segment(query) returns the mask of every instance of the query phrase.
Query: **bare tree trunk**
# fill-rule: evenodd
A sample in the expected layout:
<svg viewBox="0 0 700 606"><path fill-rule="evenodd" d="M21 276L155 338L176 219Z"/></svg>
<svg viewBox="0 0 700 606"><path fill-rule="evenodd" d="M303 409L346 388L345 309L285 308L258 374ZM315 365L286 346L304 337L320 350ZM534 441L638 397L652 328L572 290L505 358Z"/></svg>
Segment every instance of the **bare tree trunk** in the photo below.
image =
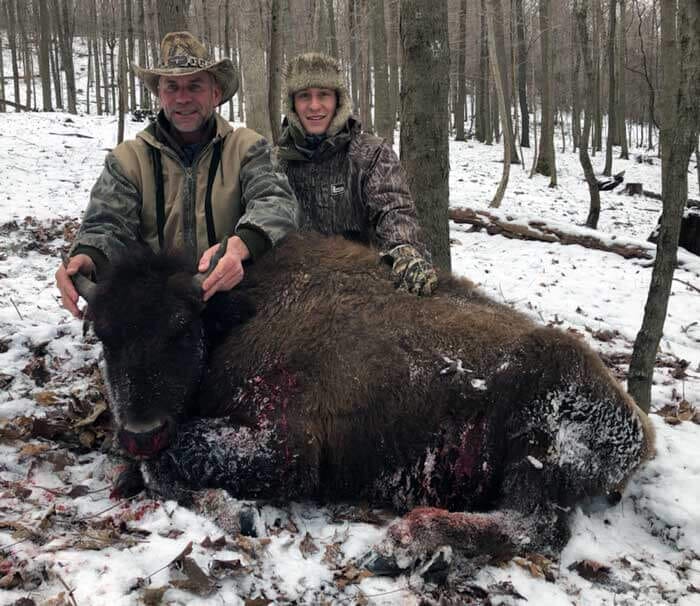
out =
<svg viewBox="0 0 700 606"><path fill-rule="evenodd" d="M26 22L29 13L25 11L17 10L17 18L22 44L22 50L24 73L26 107L34 109L36 106L32 99L33 95L33 59L27 32L27 26Z"/></svg>
<svg viewBox="0 0 700 606"><path fill-rule="evenodd" d="M50 57L51 71L54 84L55 102L56 108L63 108L62 84L60 70L60 61L58 55L58 45L57 35L52 35L52 42L50 50Z"/></svg>
<svg viewBox="0 0 700 606"><path fill-rule="evenodd" d="M281 22L282 14L280 4L280 0L271 0L269 69L268 71L269 79L269 93L268 98L272 140L275 145L278 141L281 133L281 108L282 70L283 51L282 42L283 23Z"/></svg>
<svg viewBox="0 0 700 606"><path fill-rule="evenodd" d="M19 82L20 78L19 73L17 45L16 21L15 4L15 0L7 0L5 6L7 14L8 40L11 56L11 62L13 77L13 81L14 95L13 99L16 104L20 104L20 87ZM15 112L21 111L19 105L15 105Z"/></svg>
<svg viewBox="0 0 700 606"><path fill-rule="evenodd" d="M392 120L392 134L389 140L393 146L399 103L399 76L400 68L399 61L400 57L399 48L400 44L399 27L399 2L393 1L385 2L385 6L388 10L389 19L387 32L388 40L389 83L390 100Z"/></svg>
<svg viewBox="0 0 700 606"><path fill-rule="evenodd" d="M90 90L93 83L94 75L93 76L94 68L94 62L92 50L92 40L88 35L87 40L88 59L87 76L87 81L85 89L86 101L86 112L89 116L90 112Z"/></svg>
<svg viewBox="0 0 700 606"><path fill-rule="evenodd" d="M476 137L478 141L483 142L490 143L492 135L491 118L491 111L489 103L489 81L488 36L486 21L486 15L485 0L481 0L480 29L480 51L479 78L477 84Z"/></svg>
<svg viewBox="0 0 700 606"><path fill-rule="evenodd" d="M43 111L53 111L52 106L50 64L49 54L51 31L49 14L47 0L38 0L35 4L35 8L38 8L39 30L39 68L42 92L42 105Z"/></svg>
<svg viewBox="0 0 700 606"><path fill-rule="evenodd" d="M459 141L465 141L465 114L466 92L466 29L467 5L466 0L460 0L459 17L458 41L457 45L458 53L457 94L454 109L455 139Z"/></svg>
<svg viewBox="0 0 700 606"><path fill-rule="evenodd" d="M588 0L575 0L574 7L577 30L576 38L579 45L579 51L583 60L585 73L583 94L584 104L584 124L579 143L579 157L589 189L590 199L589 213L585 225L596 230L600 212L600 195L597 182L588 152L588 148L591 126L591 116L593 112L592 86L593 82L593 66L590 54L587 23ZM578 96L578 82L574 93Z"/></svg>
<svg viewBox="0 0 700 606"><path fill-rule="evenodd" d="M515 0L516 22L517 50L518 64L517 73L518 95L522 122L521 139L521 146L530 148L529 137L529 113L527 101L527 50L525 38L525 29L523 7L523 0Z"/></svg>
<svg viewBox="0 0 700 606"><path fill-rule="evenodd" d="M189 0L159 0L155 5L157 8L157 16L159 35L162 40L166 33L188 30L187 20L187 16L189 9Z"/></svg>
<svg viewBox="0 0 700 606"><path fill-rule="evenodd" d="M268 100L268 79L266 75L265 52L267 47L264 35L259 3L253 0L244 0L241 4L240 16L241 22L241 44L243 56L242 69L245 83L246 121L247 126L270 140L272 136Z"/></svg>
<svg viewBox="0 0 700 606"><path fill-rule="evenodd" d="M351 80L351 93L354 111L357 111L360 105L359 80L360 79L358 67L359 57L359 51L357 43L358 37L358 4L359 0L348 0L349 31L350 39L350 58Z"/></svg>
<svg viewBox="0 0 700 606"><path fill-rule="evenodd" d="M132 0L125 0L125 14L126 24L127 50L128 64L125 60L125 65L127 65L127 77L129 97L129 109L133 110L137 106L136 97L136 90L134 70L128 68L134 64L135 52L135 41L133 20L132 11Z"/></svg>
<svg viewBox="0 0 700 606"><path fill-rule="evenodd" d="M329 29L329 47L331 56L338 58L339 55L336 26L335 11L333 3L333 0L326 0L326 9L328 17Z"/></svg>
<svg viewBox="0 0 700 606"><path fill-rule="evenodd" d="M687 170L690 156L696 145L700 124L700 65L697 60L700 55L700 4L695 0L661 0L661 48L663 80L661 94L661 122L662 184L663 211L661 216L657 251L642 325L635 341L628 377L628 391L643 410L649 411L651 403L651 389L656 353L662 336L677 255L677 249L683 212L687 202L688 189Z"/></svg>
<svg viewBox="0 0 700 606"><path fill-rule="evenodd" d="M139 65L143 66L147 66L147 60L148 30L146 26L146 13L144 4L145 0L137 0L138 4L138 15L137 19L138 33L138 57ZM139 105L141 108L148 109L151 107L150 98L150 93L140 78L138 82L139 98ZM133 68L129 71L133 74Z"/></svg>
<svg viewBox="0 0 700 606"><path fill-rule="evenodd" d="M618 30L618 88L619 92L617 121L619 136L618 138L621 146L621 151L620 158L625 160L629 158L626 128L626 90L625 86L626 42L625 36L626 30L626 0L619 0L620 8L620 20Z"/></svg>
<svg viewBox="0 0 700 606"><path fill-rule="evenodd" d="M357 0L358 16L359 45L360 77L359 97L360 105L360 119L364 132L374 132L372 117L371 106L370 72L369 59L369 43L368 28L369 30L368 0Z"/></svg>
<svg viewBox="0 0 700 606"><path fill-rule="evenodd" d="M403 75L401 86L401 123L400 144L401 162L407 174L408 183L416 204L419 220L424 231L425 241L437 266L449 271L451 265L449 243L448 214L449 188L449 161L448 138L449 121L448 106L449 82L449 49L447 29L447 0L401 0L401 32ZM430 81L433 86L425 86Z"/></svg>
<svg viewBox="0 0 700 606"><path fill-rule="evenodd" d="M538 158L536 168L537 173L550 177L550 186L556 185L556 173L554 139L554 110L552 94L553 70L553 56L551 44L551 27L552 17L551 0L539 0L539 9L541 36L542 68L542 122Z"/></svg>
<svg viewBox="0 0 700 606"><path fill-rule="evenodd" d="M6 99L5 81L4 62L4 57L3 40L1 35L0 37L0 99ZM0 102L0 112L6 112L7 108L5 102Z"/></svg>
<svg viewBox="0 0 700 606"><path fill-rule="evenodd" d="M126 69L126 13L127 13L125 4L131 0L119 0L119 43L118 86L118 125L117 144L121 143L124 139L124 128L127 92L126 87L127 76Z"/></svg>
<svg viewBox="0 0 700 606"><path fill-rule="evenodd" d="M613 142L615 135L615 114L616 110L615 91L615 42L616 20L616 0L609 0L609 22L608 51L607 55L609 78L608 103L608 129L606 141L606 159L603 174L610 177L612 173L612 154Z"/></svg>
<svg viewBox="0 0 700 606"><path fill-rule="evenodd" d="M580 77L580 66L581 62L580 41L578 40L576 18L576 5L574 4L572 32L574 45L572 76L572 111L571 118L572 128L571 128L573 148L574 153L580 145L581 132L580 113L581 115L580 98L580 87L579 83ZM588 82L585 89L589 88Z"/></svg>
<svg viewBox="0 0 700 606"><path fill-rule="evenodd" d="M238 117L240 122L246 123L247 107L247 103L245 90L247 89L247 83L245 80L245 75L243 69L244 59L244 55L242 47L242 41L243 37L241 31L241 25L242 21L240 11L236 15L235 31L236 35L237 59L237 68L240 75L238 93L237 92L238 102Z"/></svg>
<svg viewBox="0 0 700 606"><path fill-rule="evenodd" d="M379 136L388 140L393 139L394 123L390 99L386 49L387 43L384 14L384 0L372 0L371 15L373 42L372 46L375 81L375 115L376 131Z"/></svg>
<svg viewBox="0 0 700 606"><path fill-rule="evenodd" d="M92 21L94 25L94 34L91 42L93 50L94 77L95 81L95 101L97 109L97 115L102 115L103 109L101 82L100 52L99 49L98 40L100 29L100 23L97 16L97 0L93 0L91 3L91 7Z"/></svg>
<svg viewBox="0 0 700 606"><path fill-rule="evenodd" d="M225 0L224 9L224 48L225 56L229 57L235 64L235 58L232 56L230 39L231 29L230 16L231 4L230 0ZM228 101L229 117L230 122L234 120L234 112L233 97Z"/></svg>
<svg viewBox="0 0 700 606"><path fill-rule="evenodd" d="M594 136L592 150L594 157L596 152L602 150L602 131L603 127L602 114L601 91L601 63L600 54L602 23L602 15L601 0L594 0L594 23L593 36L594 40L593 49L594 73L594 117L595 123Z"/></svg>
<svg viewBox="0 0 700 606"><path fill-rule="evenodd" d="M58 0L60 8L59 35L61 58L66 78L66 96L69 114L77 114L76 86L74 73L73 52L74 16L74 9L73 0Z"/></svg>
<svg viewBox="0 0 700 606"><path fill-rule="evenodd" d="M509 108L509 100L506 95L508 73L503 30L503 18L501 0L489 0L487 7L487 21L490 58L503 126L504 159L502 177L496 192L489 206L495 208L500 207L509 179L513 141L511 118Z"/></svg>

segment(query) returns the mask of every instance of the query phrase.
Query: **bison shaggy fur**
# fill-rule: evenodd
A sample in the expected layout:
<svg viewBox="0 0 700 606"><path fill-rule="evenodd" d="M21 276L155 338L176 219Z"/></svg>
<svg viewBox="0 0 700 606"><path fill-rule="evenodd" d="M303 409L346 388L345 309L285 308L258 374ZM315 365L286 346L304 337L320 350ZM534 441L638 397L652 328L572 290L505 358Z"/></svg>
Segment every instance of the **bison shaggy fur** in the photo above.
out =
<svg viewBox="0 0 700 606"><path fill-rule="evenodd" d="M140 255L119 265L89 298L95 330L103 344L108 392L123 447L137 459L147 486L162 496L195 505L205 489L223 489L236 498L275 499L363 500L407 515L391 528L386 540L398 551L419 544L430 550L445 542L469 555L562 547L568 536L567 511L583 499L621 490L634 470L653 452L653 437L649 422L591 349L577 337L539 325L509 307L489 299L468 280L443 274L437 294L423 299L394 289L376 251L344 240L308 234L291 238L248 269L243 283L204 306L197 286L181 263L160 255Z"/></svg>

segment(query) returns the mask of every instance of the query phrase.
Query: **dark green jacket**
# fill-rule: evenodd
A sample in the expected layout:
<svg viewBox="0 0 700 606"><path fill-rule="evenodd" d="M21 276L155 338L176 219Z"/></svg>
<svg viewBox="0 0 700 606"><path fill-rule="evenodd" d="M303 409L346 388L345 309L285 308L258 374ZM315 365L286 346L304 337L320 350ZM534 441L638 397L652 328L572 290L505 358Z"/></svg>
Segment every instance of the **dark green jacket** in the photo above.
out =
<svg viewBox="0 0 700 606"><path fill-rule="evenodd" d="M373 244L384 254L400 244L410 244L424 252L414 204L398 159L392 148L383 139L361 132L360 124L351 117L344 127L336 135L326 138L316 149L306 149L307 143L302 132L293 124L287 124L279 143L277 154L279 165L286 174L299 202L302 214L301 229L318 231L325 234L341 234L351 239Z"/></svg>

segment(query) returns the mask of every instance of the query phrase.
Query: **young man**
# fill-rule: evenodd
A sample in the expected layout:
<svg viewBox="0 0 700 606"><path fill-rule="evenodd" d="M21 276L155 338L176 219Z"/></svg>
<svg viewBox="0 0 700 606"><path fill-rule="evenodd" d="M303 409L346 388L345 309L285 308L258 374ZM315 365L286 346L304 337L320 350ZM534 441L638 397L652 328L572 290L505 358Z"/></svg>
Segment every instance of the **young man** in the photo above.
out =
<svg viewBox="0 0 700 606"><path fill-rule="evenodd" d="M314 230L327 234L341 234L346 237L375 245L384 259L392 264L392 272L396 286L420 295L431 295L437 285L437 275L431 264L429 254L421 242L415 207L397 158L391 147L381 139L361 132L360 124L351 114L351 103L338 62L324 54L308 53L293 58L288 65L286 77L287 102L285 128L279 143L278 160L298 198L302 213L302 229Z"/></svg>
<svg viewBox="0 0 700 606"><path fill-rule="evenodd" d="M231 289L243 279L243 262L260 256L298 226L298 205L286 178L273 168L270 157L270 146L260 135L246 128L234 129L214 109L235 95L239 82L230 59L213 60L202 43L188 32L167 33L161 44L161 65L156 69L135 68L136 73L152 93L159 97L161 107L156 122L137 134L134 140L124 142L107 155L103 171L94 187L67 265L58 267L56 279L64 307L77 316L81 314L77 306L78 295L69 277L78 272L99 275L136 241L145 243L155 250L177 250L186 254L204 272L223 237L228 237L227 250L203 285L203 296L205 301L218 291Z"/></svg>

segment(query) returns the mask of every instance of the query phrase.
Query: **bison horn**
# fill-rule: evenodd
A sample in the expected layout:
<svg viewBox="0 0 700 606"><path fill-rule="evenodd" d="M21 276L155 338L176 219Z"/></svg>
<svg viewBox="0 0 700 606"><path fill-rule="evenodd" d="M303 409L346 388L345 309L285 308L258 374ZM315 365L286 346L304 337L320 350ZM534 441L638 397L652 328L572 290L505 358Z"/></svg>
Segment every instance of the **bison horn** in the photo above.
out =
<svg viewBox="0 0 700 606"><path fill-rule="evenodd" d="M209 277L221 258L225 255L227 249L228 237L224 237L221 242L219 247L210 260L209 266L205 272L195 274L192 279L194 287L196 288L198 292L202 290L202 286L205 280Z"/></svg>
<svg viewBox="0 0 700 606"><path fill-rule="evenodd" d="M92 304L97 292L97 284L81 273L77 273L70 276L73 283L77 291L89 305Z"/></svg>

